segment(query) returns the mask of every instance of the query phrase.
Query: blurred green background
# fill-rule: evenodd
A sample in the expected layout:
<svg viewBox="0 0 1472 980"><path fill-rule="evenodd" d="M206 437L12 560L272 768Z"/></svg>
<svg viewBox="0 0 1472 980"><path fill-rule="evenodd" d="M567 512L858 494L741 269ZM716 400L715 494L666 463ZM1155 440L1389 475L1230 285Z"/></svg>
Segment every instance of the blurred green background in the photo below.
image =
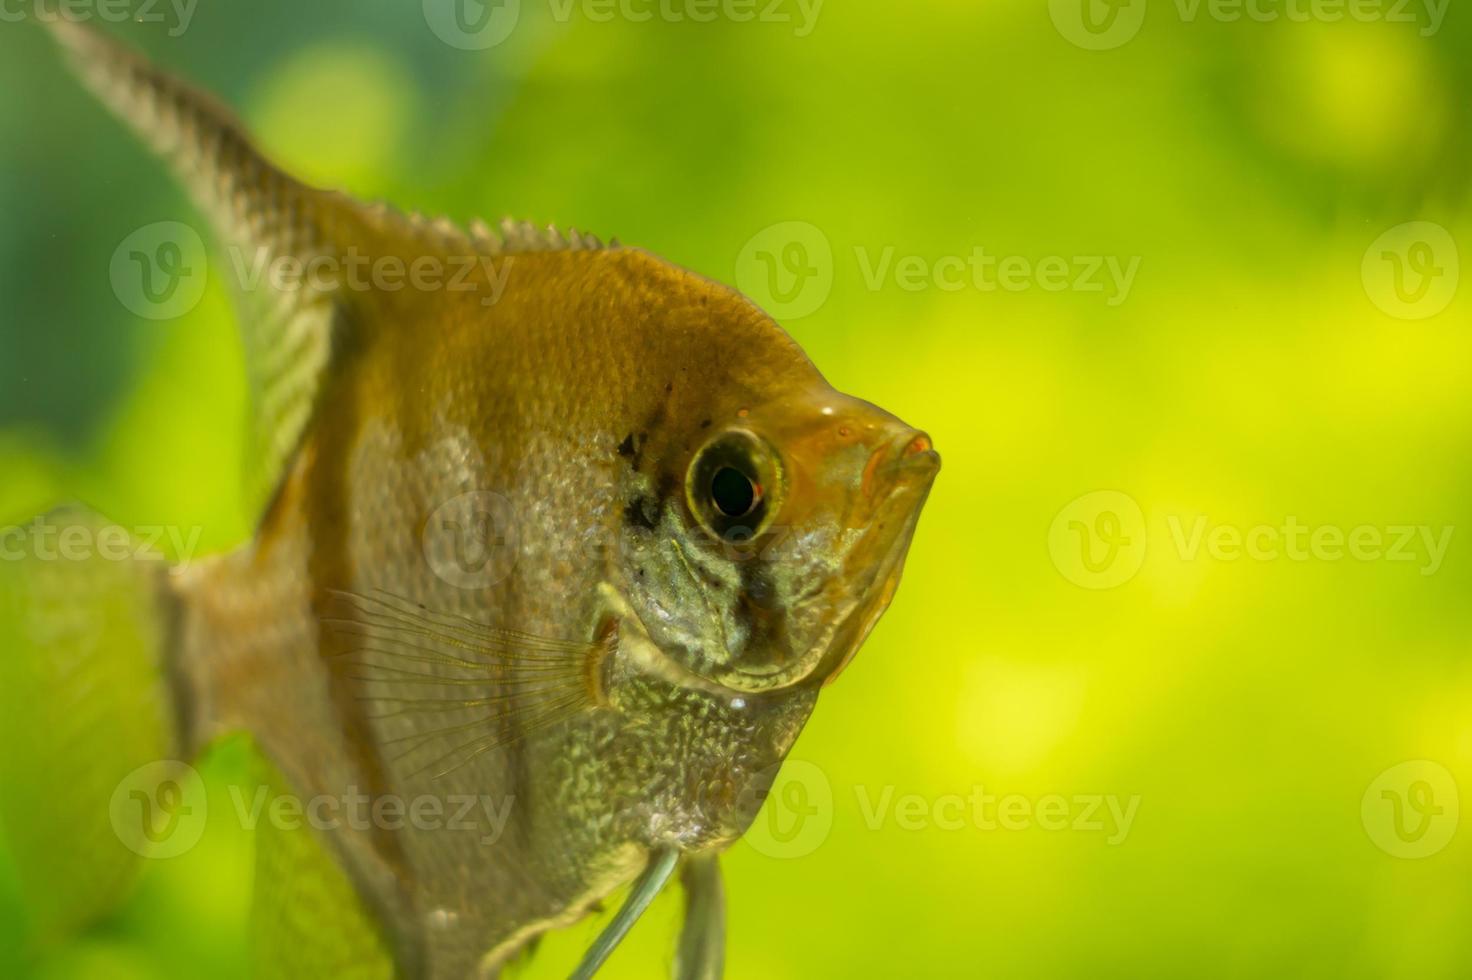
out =
<svg viewBox="0 0 1472 980"><path fill-rule="evenodd" d="M731 909L729 976L1463 977L1472 975L1472 827L1454 794L1472 783L1472 334L1455 249L1472 247L1472 22L1453 9L1434 32L1425 6L1404 7L1415 23L1282 15L1267 23L1177 2L1135 0L1103 34L1079 33L1080 4L1023 0L824 3L811 21L794 0L741 17L636 17L528 0L505 41L477 51L445 41L444 5L403 2L204 2L187 23L103 25L235 105L269 152L306 179L458 219L509 215L610 233L750 292L775 311L833 383L928 429L945 459L896 603L855 664L827 694L793 754L801 790L776 793L803 832L736 846L725 862ZM111 253L133 230L160 220L199 221L156 162L74 84L39 30L0 23L0 328L0 525L79 498L125 525L200 525L209 550L235 547L252 526L238 484L246 386L227 292L216 275L200 305L172 321L136 318L112 294ZM212 821L201 847L148 868L131 905L87 935L37 951L25 941L26 904L0 870L0 972L7 976L137 978L247 975L252 838L228 821ZM1334 556L1328 531L1309 556L1189 546L1193 529L1280 527L1291 519L1311 528L1453 528L1439 565L1416 543L1409 561ZM680 908L669 894L608 966L608 977L646 977L667 970ZM523 976L561 977L602 923L593 920L551 936ZM977 247L1012 261L1012 288L984 288L959 268ZM244 748L232 745L202 766L213 799L250 770ZM1009 828L950 800L983 792L1027 801ZM1087 827L1086 798L1136 803L1127 832ZM1107 258L1137 270L1127 292L1110 285ZM1049 830L1038 806L1063 798L1066 827ZM1073 287L1096 256L1102 291Z"/></svg>

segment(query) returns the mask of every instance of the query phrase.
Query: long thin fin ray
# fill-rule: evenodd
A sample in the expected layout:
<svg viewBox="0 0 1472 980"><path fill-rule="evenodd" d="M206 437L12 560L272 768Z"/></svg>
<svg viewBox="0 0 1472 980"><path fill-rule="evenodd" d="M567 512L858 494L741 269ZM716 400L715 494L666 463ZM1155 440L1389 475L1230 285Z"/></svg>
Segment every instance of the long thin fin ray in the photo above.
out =
<svg viewBox="0 0 1472 980"><path fill-rule="evenodd" d="M486 625L460 615L442 612L381 590L360 593L333 589L318 616L340 643L330 657L347 669L341 676L355 686L354 699L368 710L367 719L379 727L382 744L395 750L391 763L411 776L433 770L436 778L449 774L487 752L510 745L598 704L596 670L607 642L574 641Z"/></svg>

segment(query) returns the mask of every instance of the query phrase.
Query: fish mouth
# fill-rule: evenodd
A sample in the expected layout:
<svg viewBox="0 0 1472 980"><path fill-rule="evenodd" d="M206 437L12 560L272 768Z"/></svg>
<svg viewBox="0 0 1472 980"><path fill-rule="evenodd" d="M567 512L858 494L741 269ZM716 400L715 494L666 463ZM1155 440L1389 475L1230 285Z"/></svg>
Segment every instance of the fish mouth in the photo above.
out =
<svg viewBox="0 0 1472 980"><path fill-rule="evenodd" d="M931 479L926 479L913 496L898 501L908 507L908 513L896 507L895 512L903 514L898 530L877 548L878 560L871 565L862 585L856 591L862 598L842 619L828 635L822 655L812 674L825 686L832 683L845 670L890 604L897 590L912 539L931 486ZM861 556L856 554L849 564L861 567L869 561L870 553ZM940 462L937 455L935 462L937 469Z"/></svg>

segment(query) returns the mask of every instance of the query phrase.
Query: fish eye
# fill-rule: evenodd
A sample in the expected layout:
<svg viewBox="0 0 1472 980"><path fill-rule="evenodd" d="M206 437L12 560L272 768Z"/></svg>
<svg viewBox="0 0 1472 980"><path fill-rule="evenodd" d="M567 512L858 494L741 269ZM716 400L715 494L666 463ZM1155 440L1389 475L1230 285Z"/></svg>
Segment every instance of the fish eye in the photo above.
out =
<svg viewBox="0 0 1472 980"><path fill-rule="evenodd" d="M774 497L780 492L782 475L776 452L763 440L746 429L734 429L717 435L696 453L686 477L686 495L691 512L708 531L722 538L737 536L748 539L763 531L776 509Z"/></svg>
<svg viewBox="0 0 1472 980"><path fill-rule="evenodd" d="M733 467L725 466L716 472L712 479L710 491L712 501L717 509L725 516L733 518L743 517L750 513L760 499L760 487L746 474Z"/></svg>

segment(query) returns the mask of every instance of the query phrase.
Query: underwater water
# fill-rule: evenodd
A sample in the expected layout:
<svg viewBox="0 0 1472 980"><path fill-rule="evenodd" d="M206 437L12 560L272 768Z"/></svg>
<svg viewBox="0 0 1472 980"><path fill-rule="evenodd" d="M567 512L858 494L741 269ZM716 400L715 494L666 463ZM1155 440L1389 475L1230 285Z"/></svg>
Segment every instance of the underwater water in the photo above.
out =
<svg viewBox="0 0 1472 980"><path fill-rule="evenodd" d="M781 322L833 384L926 429L943 459L892 607L843 677L825 691L752 832L726 856L730 977L1462 977L1472 966L1472 622L1472 286L1459 283L1472 246L1472 21L1436 3L1222 2L989 2L513 2L476 34L443 3L271 3L154 7L139 22L100 25L230 103L273 157L307 181L461 220L508 215L609 234L746 292ZM214 554L244 543L256 523L240 484L247 387L228 286L215 274L160 319L138 313L114 274L129 237L162 221L204 226L162 168L74 83L39 30L0 21L0 88L0 147L0 529L77 499L129 529L155 529L171 558ZM28 907L0 844L0 974L24 978L247 977L254 835L237 817L252 749L237 739L198 764L211 818L196 846L147 866L128 905L84 933L35 942ZM643 978L668 969L681 910L666 893L600 975ZM520 976L565 976L608 915L549 934Z"/></svg>

